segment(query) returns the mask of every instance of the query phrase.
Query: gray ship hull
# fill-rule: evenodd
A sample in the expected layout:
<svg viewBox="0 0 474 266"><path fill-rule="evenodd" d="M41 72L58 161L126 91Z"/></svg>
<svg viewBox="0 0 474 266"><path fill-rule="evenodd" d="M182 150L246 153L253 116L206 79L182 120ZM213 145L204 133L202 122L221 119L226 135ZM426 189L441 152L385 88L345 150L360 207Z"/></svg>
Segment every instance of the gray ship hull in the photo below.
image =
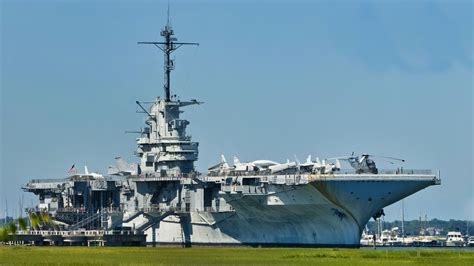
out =
<svg viewBox="0 0 474 266"><path fill-rule="evenodd" d="M334 246L358 246L363 228L370 218L384 207L426 187L437 183L437 179L430 177L403 177L388 179L372 176L348 176L335 178L326 178L311 182L305 185L292 186L282 185L274 185L268 188L269 193L265 195L248 193L227 193L223 195L228 204L232 206L235 211L223 212L195 211L190 213L187 217L171 215L145 230L148 243L167 244L180 244L227 245L231 244L264 245L311 245Z"/></svg>

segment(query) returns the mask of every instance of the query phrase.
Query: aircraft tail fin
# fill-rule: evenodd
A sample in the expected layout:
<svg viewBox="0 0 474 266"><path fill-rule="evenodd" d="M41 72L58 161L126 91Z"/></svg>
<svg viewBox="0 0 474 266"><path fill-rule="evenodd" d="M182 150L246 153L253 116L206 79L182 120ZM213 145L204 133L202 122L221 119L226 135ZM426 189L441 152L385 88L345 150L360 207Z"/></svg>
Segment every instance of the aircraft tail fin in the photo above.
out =
<svg viewBox="0 0 474 266"><path fill-rule="evenodd" d="M234 165L237 165L241 163L239 159L235 156L234 157Z"/></svg>

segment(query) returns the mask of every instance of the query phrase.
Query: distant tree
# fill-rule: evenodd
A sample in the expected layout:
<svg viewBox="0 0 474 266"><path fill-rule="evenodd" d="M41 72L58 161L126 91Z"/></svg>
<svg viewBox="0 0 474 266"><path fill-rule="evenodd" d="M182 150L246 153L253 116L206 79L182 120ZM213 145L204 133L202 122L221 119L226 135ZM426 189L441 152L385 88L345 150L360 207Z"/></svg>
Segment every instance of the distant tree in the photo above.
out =
<svg viewBox="0 0 474 266"><path fill-rule="evenodd" d="M8 242L9 238L8 230L6 226L5 225L1 227L0 228L0 242Z"/></svg>
<svg viewBox="0 0 474 266"><path fill-rule="evenodd" d="M21 230L26 231L27 229L27 223L26 219L22 218L19 218L18 220L18 224Z"/></svg>
<svg viewBox="0 0 474 266"><path fill-rule="evenodd" d="M15 223L13 222L11 222L8 226L8 230L10 233L11 234L12 234L14 238L16 238L17 232L17 228Z"/></svg>

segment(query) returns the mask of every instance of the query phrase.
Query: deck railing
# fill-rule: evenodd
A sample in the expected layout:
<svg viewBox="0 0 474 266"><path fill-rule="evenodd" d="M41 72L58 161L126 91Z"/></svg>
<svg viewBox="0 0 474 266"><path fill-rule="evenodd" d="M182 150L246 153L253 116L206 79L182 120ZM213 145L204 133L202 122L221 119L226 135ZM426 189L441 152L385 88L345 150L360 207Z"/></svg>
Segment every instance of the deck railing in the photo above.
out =
<svg viewBox="0 0 474 266"><path fill-rule="evenodd" d="M201 178L205 181L209 180L205 177L211 177L244 176L266 176L268 177L282 175L292 176L306 174L312 174L311 172L295 171L295 173L287 174L271 173L268 171L232 171L234 170L223 173L219 173L213 172L206 174L208 175ZM399 168L397 169L379 169L377 175L435 175L432 170L426 169L409 169ZM353 169L342 169L329 174L323 174L326 175L351 174L359 174ZM361 173L364 174L372 174L370 173Z"/></svg>

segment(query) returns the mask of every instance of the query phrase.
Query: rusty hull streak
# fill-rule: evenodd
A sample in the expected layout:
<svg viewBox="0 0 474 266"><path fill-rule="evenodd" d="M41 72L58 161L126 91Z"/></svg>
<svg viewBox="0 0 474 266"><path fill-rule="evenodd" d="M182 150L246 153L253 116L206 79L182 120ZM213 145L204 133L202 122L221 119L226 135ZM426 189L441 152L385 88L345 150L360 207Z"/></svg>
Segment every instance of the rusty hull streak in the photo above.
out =
<svg viewBox="0 0 474 266"><path fill-rule="evenodd" d="M334 197L329 193L327 189L325 180L317 180L316 175L315 176L311 175L310 178L310 184L314 187L332 203L349 214L349 215L355 222L358 226L359 230L359 236L361 233L361 228L362 228L358 221L348 209L342 206L342 204Z"/></svg>

